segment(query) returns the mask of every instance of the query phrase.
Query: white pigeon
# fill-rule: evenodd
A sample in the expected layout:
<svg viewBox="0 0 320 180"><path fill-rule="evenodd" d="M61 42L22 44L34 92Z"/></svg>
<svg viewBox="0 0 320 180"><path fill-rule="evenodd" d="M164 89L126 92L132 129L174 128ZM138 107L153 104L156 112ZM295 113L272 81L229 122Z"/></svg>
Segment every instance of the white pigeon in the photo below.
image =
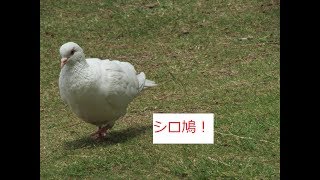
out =
<svg viewBox="0 0 320 180"><path fill-rule="evenodd" d="M143 72L138 75L132 64L125 62L121 62L117 60L108 60L110 59L101 60L97 58L91 58L85 59L85 55L82 48L77 44L73 42L69 42L62 45L60 49L61 61L61 70L59 80L60 95L62 99L78 117L88 123L98 126L98 130L90 136L95 139L99 139L105 137L107 134L107 130L113 127L117 119L126 114L128 105L144 88L156 86L157 85L154 81L148 80Z"/></svg>

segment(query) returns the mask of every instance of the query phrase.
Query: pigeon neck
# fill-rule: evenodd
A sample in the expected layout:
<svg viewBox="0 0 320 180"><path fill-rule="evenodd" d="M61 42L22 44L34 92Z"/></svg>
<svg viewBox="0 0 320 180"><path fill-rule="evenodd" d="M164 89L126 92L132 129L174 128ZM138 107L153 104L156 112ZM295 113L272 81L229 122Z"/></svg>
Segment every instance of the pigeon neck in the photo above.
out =
<svg viewBox="0 0 320 180"><path fill-rule="evenodd" d="M70 67L74 67L78 68L82 67L83 68L88 66L88 65L85 59L82 59L78 61L72 61L67 63L66 65Z"/></svg>

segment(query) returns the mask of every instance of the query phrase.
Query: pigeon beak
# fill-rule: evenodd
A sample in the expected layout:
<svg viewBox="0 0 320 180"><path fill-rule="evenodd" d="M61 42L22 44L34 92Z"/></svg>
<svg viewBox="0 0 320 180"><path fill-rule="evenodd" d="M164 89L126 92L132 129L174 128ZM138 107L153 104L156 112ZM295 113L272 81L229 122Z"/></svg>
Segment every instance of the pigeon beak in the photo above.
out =
<svg viewBox="0 0 320 180"><path fill-rule="evenodd" d="M61 68L63 68L63 67L67 62L68 58L62 58L61 61Z"/></svg>

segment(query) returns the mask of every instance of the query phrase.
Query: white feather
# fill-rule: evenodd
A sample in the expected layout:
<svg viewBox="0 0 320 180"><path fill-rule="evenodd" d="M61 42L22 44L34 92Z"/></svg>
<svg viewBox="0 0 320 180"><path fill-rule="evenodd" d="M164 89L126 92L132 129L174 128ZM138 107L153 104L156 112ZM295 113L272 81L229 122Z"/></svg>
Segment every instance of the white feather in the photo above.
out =
<svg viewBox="0 0 320 180"><path fill-rule="evenodd" d="M85 59L82 48L74 43L70 42L61 46L60 53L63 58L68 58L68 60L61 70L59 80L59 86L61 98L69 105L74 113L80 118L89 123L99 126L107 126L111 128L114 124L116 120L125 114L129 103L146 87L151 87L156 85L153 81L147 80L144 73L142 71L139 75L129 62L122 62L115 60L102 60L95 58Z"/></svg>

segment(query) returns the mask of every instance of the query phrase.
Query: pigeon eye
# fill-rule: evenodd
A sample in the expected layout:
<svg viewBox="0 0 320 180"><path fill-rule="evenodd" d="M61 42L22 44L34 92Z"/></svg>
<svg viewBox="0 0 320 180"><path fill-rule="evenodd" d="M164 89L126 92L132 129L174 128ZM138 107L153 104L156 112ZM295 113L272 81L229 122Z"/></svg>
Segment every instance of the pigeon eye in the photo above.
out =
<svg viewBox="0 0 320 180"><path fill-rule="evenodd" d="M72 56L75 52L74 48L72 51L71 49L71 54Z"/></svg>

